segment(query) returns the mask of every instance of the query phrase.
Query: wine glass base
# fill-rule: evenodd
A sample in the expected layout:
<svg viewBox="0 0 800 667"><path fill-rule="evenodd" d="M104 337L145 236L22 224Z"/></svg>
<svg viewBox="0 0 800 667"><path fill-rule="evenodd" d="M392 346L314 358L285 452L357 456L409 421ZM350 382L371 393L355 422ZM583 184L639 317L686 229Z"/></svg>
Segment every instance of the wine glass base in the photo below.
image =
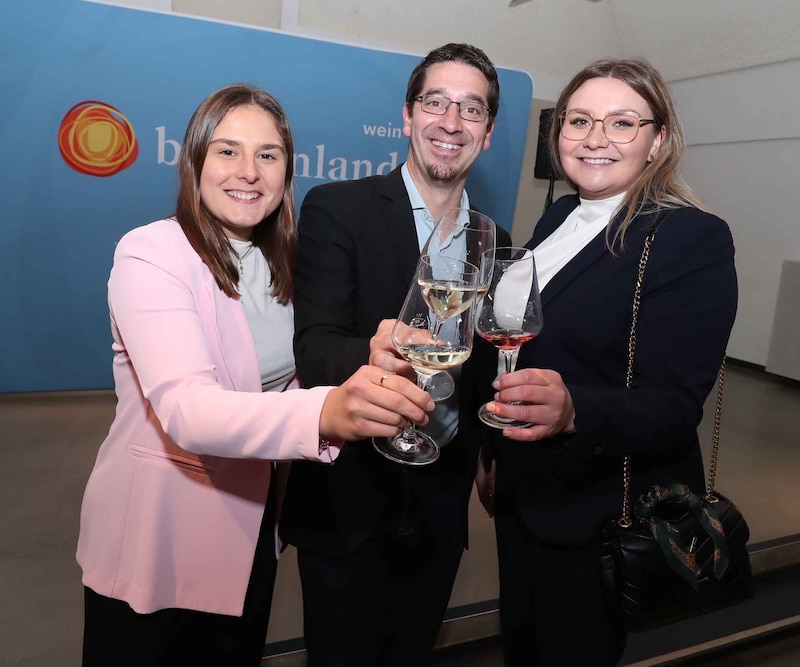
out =
<svg viewBox="0 0 800 667"><path fill-rule="evenodd" d="M398 435L394 438L373 438L373 446L381 455L390 460L404 465L419 466L429 465L437 460L440 452L439 448L431 437L424 433L416 431L417 443L409 447L395 444L402 439Z"/></svg>
<svg viewBox="0 0 800 667"><path fill-rule="evenodd" d="M533 423L499 416L486 410L486 406L484 404L478 412L479 419L486 425L496 429L513 428L527 428L533 426Z"/></svg>

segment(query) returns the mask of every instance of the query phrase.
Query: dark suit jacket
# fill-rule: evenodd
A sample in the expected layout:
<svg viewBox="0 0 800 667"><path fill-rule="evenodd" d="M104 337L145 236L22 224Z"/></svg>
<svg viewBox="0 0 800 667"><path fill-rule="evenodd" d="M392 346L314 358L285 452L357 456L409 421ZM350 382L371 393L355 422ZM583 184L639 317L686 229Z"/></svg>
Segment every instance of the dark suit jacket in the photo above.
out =
<svg viewBox="0 0 800 667"><path fill-rule="evenodd" d="M362 365L368 363L370 339L382 319L395 318L400 311L420 255L412 209L399 167L388 175L322 185L310 190L301 207L299 230L299 250L295 281L295 351L297 368L306 386L340 384ZM370 441L345 444L333 467L298 461L293 463L281 521L281 535L286 543L333 558L352 553L366 538L391 500L401 494L400 475L432 475L432 470L409 468L386 460L374 450ZM462 520L466 529L467 503L475 469L477 419L462 409L457 439L446 447L440 460L429 467L444 475L455 475L463 479L464 497ZM474 364L469 360L462 370L461 405L475 403L470 394L475 384L470 378ZM510 244L508 233L498 227L497 245Z"/></svg>
<svg viewBox="0 0 800 667"><path fill-rule="evenodd" d="M492 433L498 459L498 492L519 511L529 529L541 539L570 543L588 543L603 518L620 513L622 489L621 456L631 454L635 499L655 480L683 481L703 493L704 479L697 433L704 401L715 382L736 312L737 290L732 237L725 221L688 206L659 216L659 227L646 268L638 328L632 390L625 389L627 359L633 292L645 236L656 222L656 215L640 215L626 234L624 250L608 251L604 234L593 240L549 282L542 292L544 325L539 337L522 348L516 368L535 367L559 371L574 400L576 433L532 443L514 442ZM579 202L575 195L558 200L538 223L528 247L534 248L551 234ZM485 347L472 354L485 354Z"/></svg>

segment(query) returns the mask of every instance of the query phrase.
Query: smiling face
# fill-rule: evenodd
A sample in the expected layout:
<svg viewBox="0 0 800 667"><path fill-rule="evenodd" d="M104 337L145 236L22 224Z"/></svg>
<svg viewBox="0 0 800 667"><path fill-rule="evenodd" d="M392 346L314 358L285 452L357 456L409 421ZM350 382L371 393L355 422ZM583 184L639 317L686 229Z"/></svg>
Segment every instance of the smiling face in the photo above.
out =
<svg viewBox="0 0 800 667"><path fill-rule="evenodd" d="M222 119L214 130L200 175L200 198L207 209L220 222L227 237L242 240L249 240L255 227L278 208L284 195L287 158L284 143L271 114L254 105L234 107Z"/></svg>
<svg viewBox="0 0 800 667"><path fill-rule="evenodd" d="M488 129L488 120L477 122L464 120L460 117L458 106L453 103L444 115L439 116L422 111L419 102L414 102L411 112L407 106L403 107L404 134L411 139L407 164L416 184L451 184L465 181L469 169L481 152L489 147L492 131ZM457 102L465 100L476 101L488 106L488 81L479 69L463 63L454 61L434 64L428 68L420 95L438 94Z"/></svg>
<svg viewBox="0 0 800 667"><path fill-rule="evenodd" d="M577 186L579 195L585 199L604 199L627 191L642 173L651 157L657 155L663 138L663 130L653 124L642 126L634 140L626 144L609 143L601 123L595 123L589 135L581 141L569 140L560 135L558 141L560 163L567 177ZM581 85L568 100L566 107L568 111L578 110L588 113L595 119L602 119L610 114L625 111L637 112L642 119L653 119L652 110L645 100L625 82L614 78L592 78Z"/></svg>

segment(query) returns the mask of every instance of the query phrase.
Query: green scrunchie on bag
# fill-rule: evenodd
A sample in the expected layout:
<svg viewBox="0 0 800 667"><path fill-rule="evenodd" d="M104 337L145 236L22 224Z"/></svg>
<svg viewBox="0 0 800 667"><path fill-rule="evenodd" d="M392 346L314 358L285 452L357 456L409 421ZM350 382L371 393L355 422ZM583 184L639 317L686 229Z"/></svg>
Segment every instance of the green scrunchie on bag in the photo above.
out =
<svg viewBox="0 0 800 667"><path fill-rule="evenodd" d="M654 485L647 494L641 495L634 508L634 513L637 518L647 523L653 536L659 544L671 569L681 576L694 590L698 589L697 577L699 570L693 550L694 544L687 546L679 531L675 529L664 515L667 511L674 516L676 510L692 513L714 543L714 559L713 574L718 580L723 576L728 566L729 561L724 530L718 516L711 505L693 492L687 485L680 483Z"/></svg>

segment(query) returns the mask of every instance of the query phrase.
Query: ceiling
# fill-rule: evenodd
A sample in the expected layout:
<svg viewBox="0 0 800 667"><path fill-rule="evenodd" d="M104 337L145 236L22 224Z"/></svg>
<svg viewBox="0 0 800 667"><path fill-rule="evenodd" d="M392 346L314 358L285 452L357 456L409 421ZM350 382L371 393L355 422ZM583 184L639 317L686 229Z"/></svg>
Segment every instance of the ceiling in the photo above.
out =
<svg viewBox="0 0 800 667"><path fill-rule="evenodd" d="M420 54L449 41L468 42L482 47L498 66L525 70L534 76L536 98L553 101L569 78L589 62L604 57L643 56L672 81L800 58L800 0L403 0L397 3L386 0L217 0L91 0L220 19L374 47Z"/></svg>
<svg viewBox="0 0 800 667"><path fill-rule="evenodd" d="M537 83L537 98L553 99L567 79L592 60L612 56L645 56L670 81L792 59L800 58L800 2L796 0L593 0L408 0L399 3L368 0L291 0L287 3L297 5L297 29L422 53L447 41L466 41L482 47L497 65L530 71Z"/></svg>

